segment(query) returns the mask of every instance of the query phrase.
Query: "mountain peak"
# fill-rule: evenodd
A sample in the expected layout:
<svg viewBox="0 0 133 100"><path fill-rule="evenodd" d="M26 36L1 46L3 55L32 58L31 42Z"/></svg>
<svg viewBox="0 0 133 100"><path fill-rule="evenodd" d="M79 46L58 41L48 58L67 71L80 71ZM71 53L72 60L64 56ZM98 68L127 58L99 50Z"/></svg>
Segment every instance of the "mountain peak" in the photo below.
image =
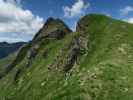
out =
<svg viewBox="0 0 133 100"><path fill-rule="evenodd" d="M46 21L45 25L48 25L52 23L64 23L62 20L51 17L49 17Z"/></svg>
<svg viewBox="0 0 133 100"><path fill-rule="evenodd" d="M101 27L97 24L107 24L108 22L108 24L112 21L110 20L114 20L110 17L102 14L89 14L84 16L78 21L78 23L76 28L76 32L77 30L78 32L82 30L86 30L84 29L89 27L87 26L91 26L92 24L96 24L95 27L96 28Z"/></svg>
<svg viewBox="0 0 133 100"><path fill-rule="evenodd" d="M61 19L57 19L50 17L50 19L49 17L44 25L39 31L34 38L34 40L41 38L49 37L50 38L60 39L61 38L68 33L72 32L68 27Z"/></svg>
<svg viewBox="0 0 133 100"><path fill-rule="evenodd" d="M50 22L55 20L55 18L51 17L49 17L46 22Z"/></svg>

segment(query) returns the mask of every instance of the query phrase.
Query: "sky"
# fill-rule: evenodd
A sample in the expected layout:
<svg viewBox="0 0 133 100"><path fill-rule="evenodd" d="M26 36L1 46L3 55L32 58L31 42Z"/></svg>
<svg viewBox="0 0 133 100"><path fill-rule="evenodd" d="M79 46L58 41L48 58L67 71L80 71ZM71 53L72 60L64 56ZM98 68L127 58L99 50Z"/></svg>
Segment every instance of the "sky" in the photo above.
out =
<svg viewBox="0 0 133 100"><path fill-rule="evenodd" d="M42 26L49 17L59 18L62 19L74 32L76 25L77 21L83 16L87 14L94 13L98 13L107 15L117 19L120 19L126 21L130 23L133 23L133 0L0 0L0 42L9 42L30 41Z"/></svg>

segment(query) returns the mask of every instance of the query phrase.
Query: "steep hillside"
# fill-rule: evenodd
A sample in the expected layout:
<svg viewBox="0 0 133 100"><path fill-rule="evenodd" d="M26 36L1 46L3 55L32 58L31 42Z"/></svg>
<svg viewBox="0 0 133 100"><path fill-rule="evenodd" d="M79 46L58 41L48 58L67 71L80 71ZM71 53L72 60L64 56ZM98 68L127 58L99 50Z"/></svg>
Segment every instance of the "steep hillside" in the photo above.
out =
<svg viewBox="0 0 133 100"><path fill-rule="evenodd" d="M16 51L15 53L11 54L8 56L4 58L0 59L0 79L3 75L3 74L5 71L6 66L7 66L13 62L16 57L17 53Z"/></svg>
<svg viewBox="0 0 133 100"><path fill-rule="evenodd" d="M11 54L19 49L19 48L26 43L22 42L16 43L12 43L10 44L5 42L1 42L0 45L0 59L5 57L9 55L10 54Z"/></svg>
<svg viewBox="0 0 133 100"><path fill-rule="evenodd" d="M11 65L8 66L4 76L0 81L0 99L3 100L133 100L133 76L133 29L133 25L117 20L111 18L103 15L91 14L92 15L87 15L80 19L78 23L76 32L72 32L61 20L52 18L48 19L43 27L37 34L31 42L23 47L18 54L18 55Z"/></svg>

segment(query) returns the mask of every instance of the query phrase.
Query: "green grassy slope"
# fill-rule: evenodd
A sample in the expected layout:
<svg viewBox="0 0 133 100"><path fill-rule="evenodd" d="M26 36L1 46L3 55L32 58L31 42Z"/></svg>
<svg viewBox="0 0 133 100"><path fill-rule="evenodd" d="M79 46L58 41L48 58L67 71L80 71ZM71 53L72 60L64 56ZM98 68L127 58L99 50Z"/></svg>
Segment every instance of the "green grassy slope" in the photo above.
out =
<svg viewBox="0 0 133 100"><path fill-rule="evenodd" d="M26 68L27 63L28 59L26 56L21 63L17 64L12 71L1 80L0 81L0 100L132 100L133 98L133 83L132 85L133 79L133 40L133 25L101 15L91 14L93 15L88 15L82 18L78 23L77 28L77 32L66 35L63 39L59 40L53 39L42 39L36 44L40 45L37 55L33 60L32 64ZM66 62L69 61L71 50L74 46L74 42L77 37L80 44L79 54L73 65L68 63L69 66L73 66L71 70L70 69L68 73L63 71L63 66L67 65ZM17 70L21 70L19 74L16 75ZM15 76L17 76L17 78L14 79Z"/></svg>
<svg viewBox="0 0 133 100"><path fill-rule="evenodd" d="M84 87L86 86L87 90L86 91L91 97L94 100L132 100L133 98L132 90L133 86L132 82L133 80L132 74L133 70L133 26L132 24L128 24L124 22L117 20L111 19L105 16L101 15L91 15L83 18L79 23L81 25L77 29L85 34L89 35L88 41L89 39L88 46L88 51L87 55L82 62L80 66L82 70L86 70L88 69L88 76L91 76L90 80L85 80ZM80 73L83 73L87 72L87 71L83 72ZM86 77L87 79L87 76L83 76Z"/></svg>
<svg viewBox="0 0 133 100"><path fill-rule="evenodd" d="M0 77L2 77L5 72L5 68L10 64L13 62L16 57L17 53L17 50L15 53L11 54L8 56L4 58L0 59Z"/></svg>
<svg viewBox="0 0 133 100"><path fill-rule="evenodd" d="M9 55L9 56L2 59L0 59L0 65L1 67L9 63L10 62L11 63L15 57L15 54L13 54Z"/></svg>

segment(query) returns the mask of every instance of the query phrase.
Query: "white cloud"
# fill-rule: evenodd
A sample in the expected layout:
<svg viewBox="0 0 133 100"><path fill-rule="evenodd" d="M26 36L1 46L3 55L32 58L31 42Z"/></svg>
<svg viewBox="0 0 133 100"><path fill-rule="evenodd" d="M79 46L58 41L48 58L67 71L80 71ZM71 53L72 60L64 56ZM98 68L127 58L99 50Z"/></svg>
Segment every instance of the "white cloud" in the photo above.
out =
<svg viewBox="0 0 133 100"><path fill-rule="evenodd" d="M22 33L23 34L33 35L42 27L43 23L43 18L40 17L33 14L30 10L26 9L24 9L19 5L21 1L22 0L0 0L0 33L12 33L10 34L14 33L18 33L18 35Z"/></svg>
<svg viewBox="0 0 133 100"><path fill-rule="evenodd" d="M90 3L86 3L82 0L76 0L78 1L74 3L71 7L67 6L63 7L64 12L64 16L67 17L71 18L72 17L78 16L84 14L86 9L90 6Z"/></svg>
<svg viewBox="0 0 133 100"><path fill-rule="evenodd" d="M126 6L126 7L120 10L122 16L123 15L127 15L131 12L133 12L133 7L129 6Z"/></svg>
<svg viewBox="0 0 133 100"><path fill-rule="evenodd" d="M133 18L127 18L129 19L125 20L126 21L129 23L132 23L133 25Z"/></svg>
<svg viewBox="0 0 133 100"><path fill-rule="evenodd" d="M0 1L4 2L3 1L14 4L20 4L21 0L0 0Z"/></svg>
<svg viewBox="0 0 133 100"><path fill-rule="evenodd" d="M4 37L0 37L0 42L6 42L11 43L18 42L19 41L24 42L26 41L20 38L16 38Z"/></svg>

